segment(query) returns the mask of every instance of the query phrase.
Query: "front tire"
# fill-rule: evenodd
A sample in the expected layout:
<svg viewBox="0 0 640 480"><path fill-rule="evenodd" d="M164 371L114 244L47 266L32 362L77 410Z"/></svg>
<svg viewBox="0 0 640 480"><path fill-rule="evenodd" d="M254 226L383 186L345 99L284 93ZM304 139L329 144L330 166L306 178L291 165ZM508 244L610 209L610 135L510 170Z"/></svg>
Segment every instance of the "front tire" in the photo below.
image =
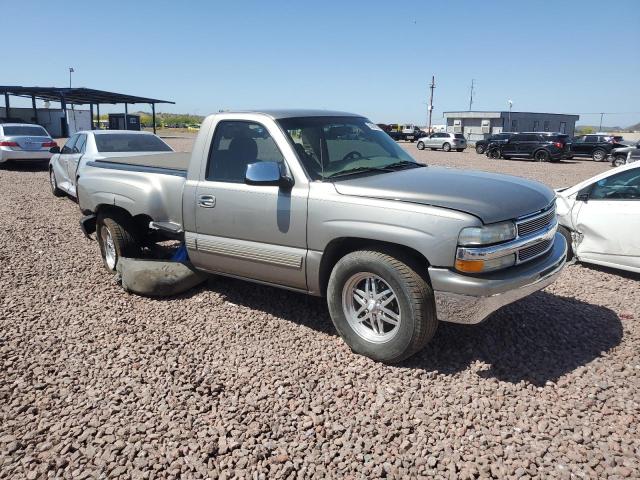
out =
<svg viewBox="0 0 640 480"><path fill-rule="evenodd" d="M477 154L481 154L485 153L486 147L482 145L476 145L475 149Z"/></svg>
<svg viewBox="0 0 640 480"><path fill-rule="evenodd" d="M421 141L420 140L417 144L417 148L420 150L424 150L425 148L425 146L423 142Z"/></svg>
<svg viewBox="0 0 640 480"><path fill-rule="evenodd" d="M135 234L135 227L131 219L124 214L116 213L107 213L98 215L96 232L101 254L105 268L111 273L115 273L119 259L123 257L135 257L139 255L140 247Z"/></svg>
<svg viewBox="0 0 640 480"><path fill-rule="evenodd" d="M443 147L443 151L448 152L451 150L451 145L447 142L448 143L444 143L442 149Z"/></svg>
<svg viewBox="0 0 640 480"><path fill-rule="evenodd" d="M626 164L627 157L623 155L619 155L615 157L612 163L612 166L617 167L621 166Z"/></svg>
<svg viewBox="0 0 640 480"><path fill-rule="evenodd" d="M571 232L565 227L559 224L558 228L558 232L562 234L566 241L567 245L567 251L566 260L569 261L573 259L574 255L572 243L572 239Z"/></svg>
<svg viewBox="0 0 640 480"><path fill-rule="evenodd" d="M606 159L606 152L601 149L597 149L593 152L592 157L593 161L600 162Z"/></svg>
<svg viewBox="0 0 640 480"><path fill-rule="evenodd" d="M492 159L500 159L501 157L501 153L499 149L498 148L494 148L487 152L487 156Z"/></svg>
<svg viewBox="0 0 640 480"><path fill-rule="evenodd" d="M406 262L387 252L371 250L352 252L337 262L330 276L327 292L327 301L332 320L336 329L350 348L355 352L385 363L397 363L411 356L423 348L433 336L437 327L437 320L433 292L426 281Z"/></svg>
<svg viewBox="0 0 640 480"><path fill-rule="evenodd" d="M50 182L50 186L52 193L55 197L62 197L64 196L64 192L60 189L58 188L57 183L57 182L53 168L50 168L49 175Z"/></svg>

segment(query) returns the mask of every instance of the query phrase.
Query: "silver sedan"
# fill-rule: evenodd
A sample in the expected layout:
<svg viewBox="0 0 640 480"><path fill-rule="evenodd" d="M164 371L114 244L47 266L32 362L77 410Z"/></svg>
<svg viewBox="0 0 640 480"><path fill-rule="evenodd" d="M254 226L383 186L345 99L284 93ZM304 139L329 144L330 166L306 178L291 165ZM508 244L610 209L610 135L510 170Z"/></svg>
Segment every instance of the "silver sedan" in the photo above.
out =
<svg viewBox="0 0 640 480"><path fill-rule="evenodd" d="M167 144L154 134L147 132L120 130L80 131L70 137L61 150L52 156L49 165L50 182L52 191L55 196L69 195L75 198L77 180L86 162L103 160L112 157L121 157L145 155L174 151Z"/></svg>
<svg viewBox="0 0 640 480"><path fill-rule="evenodd" d="M2 123L0 126L0 165L10 161L37 160L49 160L53 154L49 150L57 145L46 130L42 126L29 124L15 123Z"/></svg>
<svg viewBox="0 0 640 480"><path fill-rule="evenodd" d="M467 147L467 143L463 134L459 133L437 132L425 137L419 138L417 144L417 148L421 150L428 148L433 150L440 149L447 151L455 150L461 152Z"/></svg>

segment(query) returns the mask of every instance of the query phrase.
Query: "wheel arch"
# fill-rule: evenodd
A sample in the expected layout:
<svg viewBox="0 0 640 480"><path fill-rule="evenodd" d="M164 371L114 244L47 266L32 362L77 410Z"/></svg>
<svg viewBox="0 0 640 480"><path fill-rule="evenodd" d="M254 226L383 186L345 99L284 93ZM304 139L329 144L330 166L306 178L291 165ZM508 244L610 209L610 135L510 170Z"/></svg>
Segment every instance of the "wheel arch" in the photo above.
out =
<svg viewBox="0 0 640 480"><path fill-rule="evenodd" d="M396 257L408 264L431 285L430 279L428 273L429 261L423 254L416 250L405 245L389 242L356 237L341 237L333 240L324 248L320 262L318 277L320 292L320 296L326 296L327 287L332 270L338 261L346 255L352 252L360 250L374 250L383 251Z"/></svg>
<svg viewBox="0 0 640 480"><path fill-rule="evenodd" d="M132 215L129 211L122 207L108 204L99 204L93 213L97 216L112 214L118 215L122 215L132 220L138 232L142 233L148 231L149 223L154 220L149 216L145 214Z"/></svg>
<svg viewBox="0 0 640 480"><path fill-rule="evenodd" d="M542 151L546 152L550 159L552 156L551 152L545 147L543 146L541 147L539 147L533 151L532 156L532 158L536 159L535 158L536 154Z"/></svg>

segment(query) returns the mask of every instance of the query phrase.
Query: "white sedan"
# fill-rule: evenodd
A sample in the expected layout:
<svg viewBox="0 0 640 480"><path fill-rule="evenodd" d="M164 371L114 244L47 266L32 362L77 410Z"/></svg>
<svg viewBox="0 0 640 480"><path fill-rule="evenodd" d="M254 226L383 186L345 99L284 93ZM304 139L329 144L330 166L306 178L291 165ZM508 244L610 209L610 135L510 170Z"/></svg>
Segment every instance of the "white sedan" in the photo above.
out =
<svg viewBox="0 0 640 480"><path fill-rule="evenodd" d="M54 196L62 196L66 194L76 198L76 183L84 165L90 161L102 160L112 157L119 157L145 155L156 153L173 152L171 148L157 136L149 132L118 130L79 131L69 138L62 149L51 157L49 164L49 171L51 188Z"/></svg>
<svg viewBox="0 0 640 480"><path fill-rule="evenodd" d="M565 237L569 245L568 258L575 257L576 260L640 273L640 162L616 168L601 174L572 187L558 190L556 201L559 230Z"/></svg>

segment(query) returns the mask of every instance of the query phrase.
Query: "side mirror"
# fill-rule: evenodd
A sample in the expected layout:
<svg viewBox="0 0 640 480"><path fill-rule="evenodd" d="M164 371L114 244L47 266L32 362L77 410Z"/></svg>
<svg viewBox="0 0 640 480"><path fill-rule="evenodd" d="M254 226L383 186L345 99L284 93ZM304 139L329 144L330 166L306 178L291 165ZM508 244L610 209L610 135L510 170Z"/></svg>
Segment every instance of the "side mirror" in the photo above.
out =
<svg viewBox="0 0 640 480"><path fill-rule="evenodd" d="M277 186L285 189L293 187L293 179L281 173L279 162L267 161L264 162L258 162L247 165L245 176L245 183L249 185L272 186Z"/></svg>
<svg viewBox="0 0 640 480"><path fill-rule="evenodd" d="M589 193L587 192L579 192L576 197L576 201L578 201L587 202L589 198Z"/></svg>
<svg viewBox="0 0 640 480"><path fill-rule="evenodd" d="M49 150L50 153L57 154L61 152L61 151L60 147L56 145L56 146L51 147Z"/></svg>

